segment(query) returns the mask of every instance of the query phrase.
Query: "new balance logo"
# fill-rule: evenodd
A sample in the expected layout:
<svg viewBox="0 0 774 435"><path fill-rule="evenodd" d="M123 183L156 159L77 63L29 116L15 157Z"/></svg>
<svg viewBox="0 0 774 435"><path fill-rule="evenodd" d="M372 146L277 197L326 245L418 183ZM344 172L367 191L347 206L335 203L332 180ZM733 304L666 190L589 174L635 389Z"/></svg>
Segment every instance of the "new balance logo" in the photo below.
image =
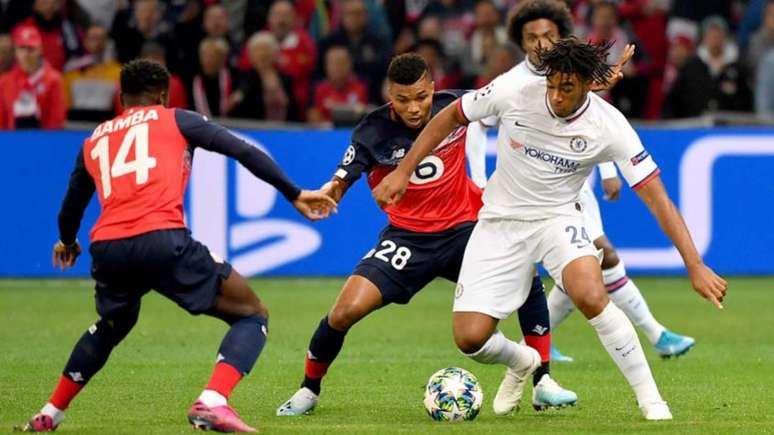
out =
<svg viewBox="0 0 774 435"><path fill-rule="evenodd" d="M312 361L317 360L317 358L309 349L307 352L307 358Z"/></svg>
<svg viewBox="0 0 774 435"><path fill-rule="evenodd" d="M216 358L216 362L224 361L225 357L223 354L219 353L218 353Z"/></svg>
<svg viewBox="0 0 774 435"><path fill-rule="evenodd" d="M77 383L78 382L82 382L85 380L81 373L82 372L69 372L68 375L70 376L71 380Z"/></svg>
<svg viewBox="0 0 774 435"><path fill-rule="evenodd" d="M404 157L406 153L405 149L401 148L393 151L391 159L400 159Z"/></svg>
<svg viewBox="0 0 774 435"><path fill-rule="evenodd" d="M97 327L95 323L88 328L88 332L92 335L94 335L97 330Z"/></svg>
<svg viewBox="0 0 774 435"><path fill-rule="evenodd" d="M548 331L548 328L538 324L532 330L532 332L534 332L538 334L539 335L541 335L546 334L544 333Z"/></svg>

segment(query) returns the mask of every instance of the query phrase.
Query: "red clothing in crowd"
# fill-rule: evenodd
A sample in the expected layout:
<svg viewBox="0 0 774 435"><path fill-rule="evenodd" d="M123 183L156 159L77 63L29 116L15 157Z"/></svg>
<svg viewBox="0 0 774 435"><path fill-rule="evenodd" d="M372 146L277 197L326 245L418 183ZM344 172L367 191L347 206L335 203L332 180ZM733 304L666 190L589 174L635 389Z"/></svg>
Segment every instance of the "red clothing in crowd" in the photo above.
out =
<svg viewBox="0 0 774 435"><path fill-rule="evenodd" d="M316 64L316 50L315 43L305 30L299 29L289 34L280 44L280 52L278 58L277 66L280 71L291 78L293 83L293 93L300 107L308 107L311 78Z"/></svg>
<svg viewBox="0 0 774 435"><path fill-rule="evenodd" d="M318 84L315 89L314 102L314 106L323 116L325 120L331 120L331 109L338 105L366 104L368 100L368 95L367 88L364 83L357 79L351 78L341 89L337 88L329 81L324 81Z"/></svg>
<svg viewBox="0 0 774 435"><path fill-rule="evenodd" d="M30 76L17 66L0 77L0 129L14 129L18 127L36 127L46 129L56 129L65 127L66 111L65 95L62 75L44 62L41 68Z"/></svg>
<svg viewBox="0 0 774 435"><path fill-rule="evenodd" d="M42 45L43 57L52 67L59 71L63 71L63 68L67 60L67 52L65 46L61 27L46 29L38 27L33 16L19 23L15 29L22 27L35 27L39 32L42 38Z"/></svg>

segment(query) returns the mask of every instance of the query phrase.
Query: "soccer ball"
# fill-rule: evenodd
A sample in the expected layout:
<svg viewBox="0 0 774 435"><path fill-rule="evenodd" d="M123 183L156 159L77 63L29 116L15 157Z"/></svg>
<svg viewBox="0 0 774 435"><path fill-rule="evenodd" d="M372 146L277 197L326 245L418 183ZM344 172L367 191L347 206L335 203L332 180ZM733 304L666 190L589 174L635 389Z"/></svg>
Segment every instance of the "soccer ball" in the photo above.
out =
<svg viewBox="0 0 774 435"><path fill-rule="evenodd" d="M463 421L472 420L479 414L483 401L483 393L478 380L473 374L461 368L452 367L439 370L431 376L425 388L424 403L428 416L437 421Z"/></svg>

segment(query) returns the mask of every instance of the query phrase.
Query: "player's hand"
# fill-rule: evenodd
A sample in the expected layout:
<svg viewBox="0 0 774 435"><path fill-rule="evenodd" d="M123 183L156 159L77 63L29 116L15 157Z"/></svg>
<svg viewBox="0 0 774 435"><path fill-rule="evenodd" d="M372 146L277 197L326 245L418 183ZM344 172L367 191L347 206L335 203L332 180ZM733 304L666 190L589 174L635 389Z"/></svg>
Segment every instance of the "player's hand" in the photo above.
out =
<svg viewBox="0 0 774 435"><path fill-rule="evenodd" d="M627 44L623 52L616 63L611 66L611 71L608 77L608 83L605 84L593 82L591 86L591 91L603 91L611 89L624 77L624 67L632 57L635 51L635 44Z"/></svg>
<svg viewBox="0 0 774 435"><path fill-rule="evenodd" d="M77 258L81 254L81 249L78 241L76 240L72 245L65 245L63 242L59 241L53 246L53 266L56 268L60 268L62 272L74 266Z"/></svg>
<svg viewBox="0 0 774 435"><path fill-rule="evenodd" d="M616 176L610 178L602 179L602 187L604 195L603 198L609 201L616 201L620 198L620 194L622 187L622 182L620 178Z"/></svg>
<svg viewBox="0 0 774 435"><path fill-rule="evenodd" d="M405 193L409 182L409 177L396 170L394 170L382 179L380 183L372 190L372 195L380 207L397 204Z"/></svg>
<svg viewBox="0 0 774 435"><path fill-rule="evenodd" d="M310 220L315 221L327 218L331 212L337 213L337 204L335 200L325 193L319 190L316 191L302 190L298 197L292 202L295 208L303 215Z"/></svg>
<svg viewBox="0 0 774 435"><path fill-rule="evenodd" d="M723 309L722 303L727 291L727 282L719 276L710 268L703 264L699 264L688 269L689 276L695 291L703 297L711 302L719 309Z"/></svg>

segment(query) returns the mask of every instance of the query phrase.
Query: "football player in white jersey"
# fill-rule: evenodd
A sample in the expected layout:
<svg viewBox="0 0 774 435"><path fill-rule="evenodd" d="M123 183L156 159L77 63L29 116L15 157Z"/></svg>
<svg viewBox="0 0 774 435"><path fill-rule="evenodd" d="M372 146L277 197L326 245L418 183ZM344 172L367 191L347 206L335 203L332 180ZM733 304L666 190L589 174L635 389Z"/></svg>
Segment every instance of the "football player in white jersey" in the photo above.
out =
<svg viewBox="0 0 774 435"><path fill-rule="evenodd" d="M603 250L602 270L603 280L610 298L645 335L661 356L667 358L684 354L696 344L693 338L675 333L667 329L655 319L638 287L628 276L623 262L605 234L597 200L588 182L583 184L580 196L588 236L597 248ZM572 18L565 2L555 0L528 0L519 4L509 17L508 32L510 39L526 53L526 59L513 68L521 77L541 74L536 69L538 47L551 48L554 41L572 34ZM568 295L554 287L548 297L551 327L553 331L576 308ZM598 165L603 190L606 199L613 201L618 199L622 184L613 162L606 162ZM551 357L553 361L573 361L570 357L564 356L552 346ZM633 47L629 46L619 61L619 65L626 62L633 53ZM477 168L483 169L481 163ZM473 176L474 180L481 177Z"/></svg>
<svg viewBox="0 0 774 435"><path fill-rule="evenodd" d="M527 376L536 368L528 348L509 340L496 328L499 321L508 317L523 303L528 291L533 263L541 262L561 291L565 291L594 328L600 340L633 389L643 416L649 420L671 420L671 411L661 397L631 321L608 299L596 250L586 228L579 196L583 184L596 164L614 160L629 185L636 191L682 256L694 289L720 309L728 284L704 264L679 213L664 189L656 162L644 148L632 127L618 110L590 91L593 83L606 84L612 68L604 62L610 44L599 46L567 38L557 41L550 50L539 50L539 70L546 75L517 80L513 72L505 73L480 90L466 94L437 114L425 127L404 159L371 193L380 204L394 204L400 201L416 165L456 127L493 116L498 119L497 166L483 194L484 205L465 252L454 303L453 330L456 344L461 351L480 363L507 365L506 375L492 403L496 414L508 413L519 404Z"/></svg>

